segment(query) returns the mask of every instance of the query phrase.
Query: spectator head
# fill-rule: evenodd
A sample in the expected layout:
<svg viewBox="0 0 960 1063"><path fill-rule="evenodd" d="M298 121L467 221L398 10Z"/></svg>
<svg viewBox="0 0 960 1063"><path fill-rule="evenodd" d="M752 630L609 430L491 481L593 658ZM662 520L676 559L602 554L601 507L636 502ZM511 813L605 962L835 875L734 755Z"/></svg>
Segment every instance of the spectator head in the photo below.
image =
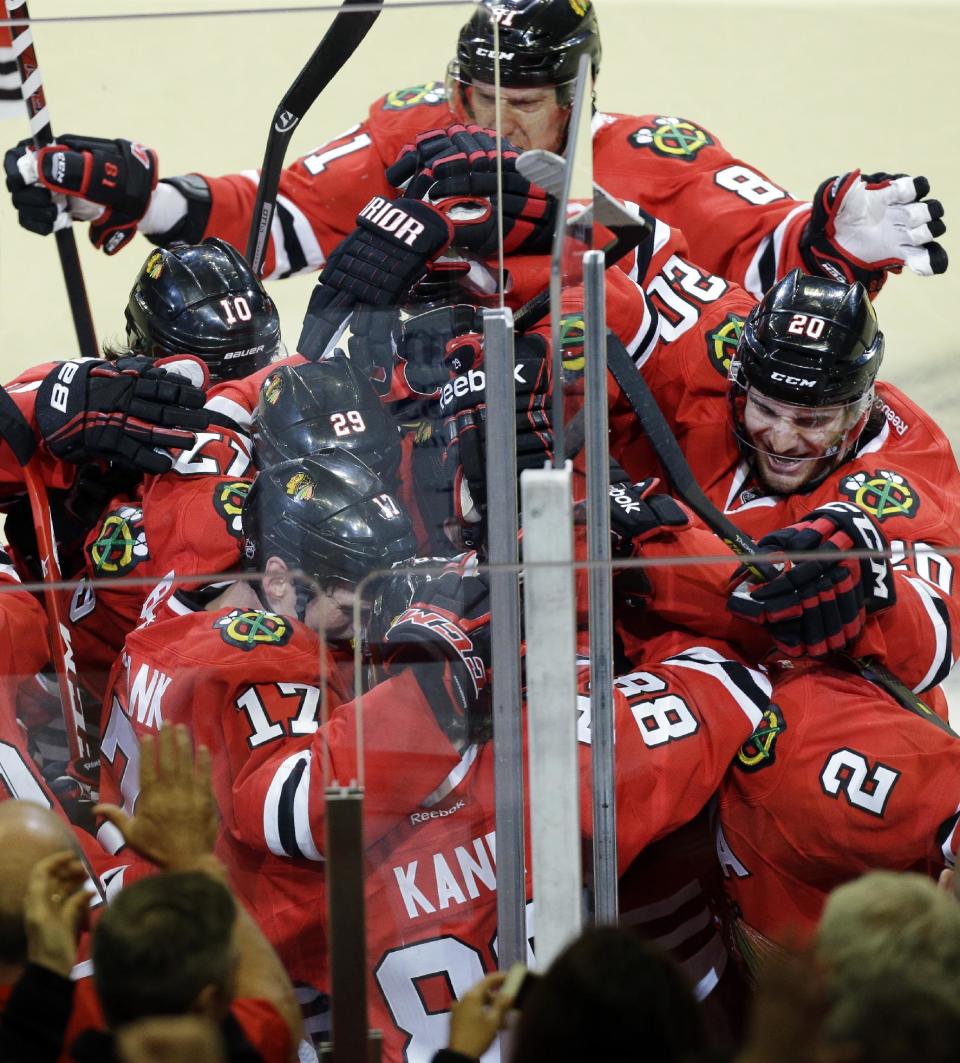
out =
<svg viewBox="0 0 960 1063"><path fill-rule="evenodd" d="M10 973L26 963L27 942L23 917L23 903L30 874L37 862L58 852L77 848L69 827L49 809L25 800L0 801L0 966Z"/></svg>
<svg viewBox="0 0 960 1063"><path fill-rule="evenodd" d="M218 1021L225 1015L231 1000L235 956L231 940L237 910L230 894L222 884L201 873L169 872L143 879L122 890L102 915L94 931L92 951L95 986L109 1024L115 1028L146 1016L198 1013Z"/></svg>
<svg viewBox="0 0 960 1063"><path fill-rule="evenodd" d="M530 989L516 1033L512 1058L527 1063L557 1063L590 1059L655 1059L663 1063L695 1060L705 1051L705 1035L697 1004L679 972L657 948L625 930L614 928L589 929L562 953Z"/></svg>
<svg viewBox="0 0 960 1063"><path fill-rule="evenodd" d="M956 998L960 1001L960 906L951 895L937 888L933 881L919 874L903 872L873 871L833 891L827 901L816 936L817 958L826 970L828 993L846 992L854 983L894 981L910 972L926 972L930 980L942 984L947 979Z"/></svg>

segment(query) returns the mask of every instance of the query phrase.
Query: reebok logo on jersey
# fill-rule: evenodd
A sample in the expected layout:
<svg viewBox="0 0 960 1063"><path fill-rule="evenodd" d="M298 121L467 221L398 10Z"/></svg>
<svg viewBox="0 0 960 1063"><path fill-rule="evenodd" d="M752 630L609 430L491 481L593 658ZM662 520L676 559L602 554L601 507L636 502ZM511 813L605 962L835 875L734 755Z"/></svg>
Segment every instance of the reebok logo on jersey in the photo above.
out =
<svg viewBox="0 0 960 1063"><path fill-rule="evenodd" d="M908 430L910 426L879 396L875 398L874 404L875 408L881 411L893 429L899 436L903 436Z"/></svg>
<svg viewBox="0 0 960 1063"><path fill-rule="evenodd" d="M444 818L450 816L464 808L466 803L464 799L460 799L451 807L444 809L438 809L426 810L411 814L410 819L411 824L415 825L432 820Z"/></svg>
<svg viewBox="0 0 960 1063"><path fill-rule="evenodd" d="M384 232L392 235L395 239L404 243L408 246L413 246L418 236L426 230L424 224L418 221L401 208L390 201L375 195L357 217L366 219Z"/></svg>

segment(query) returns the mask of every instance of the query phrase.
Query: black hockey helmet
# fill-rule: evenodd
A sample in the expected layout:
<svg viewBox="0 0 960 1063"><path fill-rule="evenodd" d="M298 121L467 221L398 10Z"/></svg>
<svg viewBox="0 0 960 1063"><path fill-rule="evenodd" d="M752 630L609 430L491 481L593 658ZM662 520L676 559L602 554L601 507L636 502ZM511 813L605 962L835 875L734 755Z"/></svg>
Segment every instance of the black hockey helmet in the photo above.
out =
<svg viewBox="0 0 960 1063"><path fill-rule="evenodd" d="M865 289L859 282L849 285L826 278L806 276L797 268L770 289L748 317L729 370L732 424L741 450L767 488L780 493L811 489L851 454L870 419L874 403L874 383L883 356L884 339Z"/></svg>
<svg viewBox="0 0 960 1063"><path fill-rule="evenodd" d="M243 503L242 520L245 562L249 569L262 570L268 558L275 555L322 586L338 583L354 586L372 572L385 569L415 555L415 539L409 517L370 468L348 451L336 448L304 458L286 461L260 472Z"/></svg>
<svg viewBox="0 0 960 1063"><path fill-rule="evenodd" d="M197 356L206 363L214 381L244 377L267 365L280 347L280 325L276 306L239 252L225 241L211 236L199 244L155 250L148 257L131 291L125 313L128 343L134 351L154 357L185 353Z"/></svg>
<svg viewBox="0 0 960 1063"><path fill-rule="evenodd" d="M448 71L448 80L467 85L475 81L494 83L495 62L499 59L501 85L508 87L558 86L558 103L565 105L569 102L581 55L590 55L594 80L600 71L601 48L598 24L592 0L483 0L460 31L456 57ZM499 40L493 39L495 23Z"/></svg>
<svg viewBox="0 0 960 1063"><path fill-rule="evenodd" d="M826 278L807 276L796 268L766 293L747 318L729 374L735 387L753 387L772 398L802 406L820 407L852 402L871 392L883 356L884 340L872 305L861 283L849 285Z"/></svg>
<svg viewBox="0 0 960 1063"><path fill-rule="evenodd" d="M263 469L292 458L303 457L335 447L349 451L366 463L386 484L394 483L400 459L400 433L369 381L344 354L338 351L332 359L298 365L279 365L263 381L253 424L254 455L259 468Z"/></svg>

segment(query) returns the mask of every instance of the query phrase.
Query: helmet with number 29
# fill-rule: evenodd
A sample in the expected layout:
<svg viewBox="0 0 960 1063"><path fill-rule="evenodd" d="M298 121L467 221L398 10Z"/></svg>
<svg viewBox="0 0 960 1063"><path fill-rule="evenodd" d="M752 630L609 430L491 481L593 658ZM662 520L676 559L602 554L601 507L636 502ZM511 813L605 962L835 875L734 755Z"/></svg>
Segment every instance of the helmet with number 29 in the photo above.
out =
<svg viewBox="0 0 960 1063"><path fill-rule="evenodd" d="M874 382L883 356L884 342L873 307L862 284L849 285L793 271L767 292L748 317L730 371L730 401L737 440L766 488L782 495L812 488L850 455L868 421L874 402Z"/></svg>

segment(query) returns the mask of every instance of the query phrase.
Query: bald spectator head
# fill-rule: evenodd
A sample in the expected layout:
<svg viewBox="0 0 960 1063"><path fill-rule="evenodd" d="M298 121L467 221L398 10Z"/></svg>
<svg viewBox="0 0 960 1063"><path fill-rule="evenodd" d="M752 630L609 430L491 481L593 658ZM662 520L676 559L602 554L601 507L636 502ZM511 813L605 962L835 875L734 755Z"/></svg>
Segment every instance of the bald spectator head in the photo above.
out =
<svg viewBox="0 0 960 1063"><path fill-rule="evenodd" d="M0 983L8 984L17 978L26 961L26 937L23 920L23 901L30 873L37 862L57 852L77 849L74 838L67 824L48 809L26 800L0 801Z"/></svg>

